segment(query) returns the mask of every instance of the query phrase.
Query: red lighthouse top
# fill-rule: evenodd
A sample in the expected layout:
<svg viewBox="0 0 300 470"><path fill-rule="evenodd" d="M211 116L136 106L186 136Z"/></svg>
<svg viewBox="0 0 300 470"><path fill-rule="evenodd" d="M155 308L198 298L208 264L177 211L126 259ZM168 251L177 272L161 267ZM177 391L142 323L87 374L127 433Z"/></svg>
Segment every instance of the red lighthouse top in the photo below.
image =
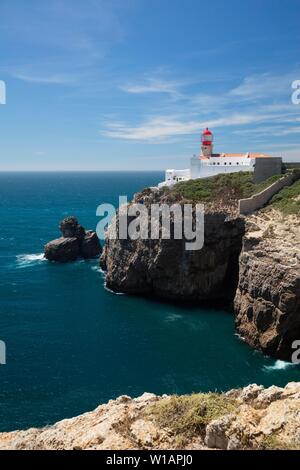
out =
<svg viewBox="0 0 300 470"><path fill-rule="evenodd" d="M207 128L206 129L202 134L201 140L203 145L211 145L213 140L213 135L211 131Z"/></svg>

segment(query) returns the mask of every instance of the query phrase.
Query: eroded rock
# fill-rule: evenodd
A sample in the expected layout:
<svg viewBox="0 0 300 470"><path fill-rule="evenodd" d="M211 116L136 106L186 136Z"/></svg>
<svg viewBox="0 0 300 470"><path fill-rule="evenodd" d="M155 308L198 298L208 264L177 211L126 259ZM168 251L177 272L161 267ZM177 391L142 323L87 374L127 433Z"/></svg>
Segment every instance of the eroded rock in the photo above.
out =
<svg viewBox="0 0 300 470"><path fill-rule="evenodd" d="M153 406L167 399L151 394L145 394L141 397L133 399L127 396L122 396L115 400L110 400L108 404L99 406L96 410L71 419L67 419L41 429L32 429L7 433L0 433L0 450L31 450L70 450L77 449L88 450L171 449L202 449L213 448L226 450L284 448L300 449L300 383L292 382L284 388L274 387L267 389L254 384L239 390L231 390L225 395L237 398L240 404L234 411L209 422L203 432L195 429L193 419L191 431L182 435L179 430L175 434L171 422L177 420L176 409L170 417L169 426L161 426L151 411Z"/></svg>
<svg viewBox="0 0 300 470"><path fill-rule="evenodd" d="M78 258L80 251L80 247L78 239L73 237L65 238L61 237L48 243L45 247L45 256L49 261L64 262L70 262L74 261Z"/></svg>
<svg viewBox="0 0 300 470"><path fill-rule="evenodd" d="M300 226L299 219L295 216L284 216L273 210L268 212L263 212L249 217L261 229L253 233L246 233L239 263L239 280L234 303L236 318L236 328L241 337L251 346L260 350L266 354L276 358L291 361L294 350L293 342L300 339Z"/></svg>
<svg viewBox="0 0 300 470"><path fill-rule="evenodd" d="M78 258L81 257L85 259L90 259L100 255L102 251L102 249L98 238L96 232L91 231L87 231L80 225L75 217L67 217L60 223L59 227L63 235L61 238L52 241L47 244L44 249L46 259L50 261L60 262L62 263L74 261Z"/></svg>

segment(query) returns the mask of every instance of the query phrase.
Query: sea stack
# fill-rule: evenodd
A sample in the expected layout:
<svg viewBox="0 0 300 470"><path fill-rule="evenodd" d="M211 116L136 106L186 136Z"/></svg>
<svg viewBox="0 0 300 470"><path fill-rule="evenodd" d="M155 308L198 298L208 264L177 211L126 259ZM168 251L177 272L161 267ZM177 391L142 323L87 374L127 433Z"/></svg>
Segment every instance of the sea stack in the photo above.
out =
<svg viewBox="0 0 300 470"><path fill-rule="evenodd" d="M79 258L90 259L100 255L102 251L102 249L98 238L96 232L92 231L86 231L84 227L80 225L76 217L72 216L66 218L60 222L59 228L62 233L62 237L51 241L46 245L44 250L46 259L62 263L75 261Z"/></svg>

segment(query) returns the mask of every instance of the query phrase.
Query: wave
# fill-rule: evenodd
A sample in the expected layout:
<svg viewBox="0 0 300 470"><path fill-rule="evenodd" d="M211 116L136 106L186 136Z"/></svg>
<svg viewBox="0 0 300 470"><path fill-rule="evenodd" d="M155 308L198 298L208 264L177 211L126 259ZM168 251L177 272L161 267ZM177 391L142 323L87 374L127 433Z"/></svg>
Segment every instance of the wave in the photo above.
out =
<svg viewBox="0 0 300 470"><path fill-rule="evenodd" d="M44 253L39 253L41 254L27 254L19 255L15 258L17 258L17 265L21 268L28 267L36 264L40 264L41 262L46 261L46 258L44 257Z"/></svg>
<svg viewBox="0 0 300 470"><path fill-rule="evenodd" d="M92 266L92 268L91 269L96 272L102 275L105 275L105 271L99 266Z"/></svg>
<svg viewBox="0 0 300 470"><path fill-rule="evenodd" d="M107 287L105 277L106 279L106 272L98 265L96 266L92 266L92 270L100 274L104 279L104 281L103 286L106 291L110 293L118 296L122 296L126 294L119 292L117 292L112 290Z"/></svg>
<svg viewBox="0 0 300 470"><path fill-rule="evenodd" d="M274 364L269 366L264 366L263 368L264 370L269 372L279 370L285 370L290 368L295 367L296 364L290 363L291 362L286 362L282 360L276 360Z"/></svg>
<svg viewBox="0 0 300 470"><path fill-rule="evenodd" d="M126 295L124 293L118 292L112 290L107 287L106 283L104 283L104 289L108 292L115 295L120 296Z"/></svg>

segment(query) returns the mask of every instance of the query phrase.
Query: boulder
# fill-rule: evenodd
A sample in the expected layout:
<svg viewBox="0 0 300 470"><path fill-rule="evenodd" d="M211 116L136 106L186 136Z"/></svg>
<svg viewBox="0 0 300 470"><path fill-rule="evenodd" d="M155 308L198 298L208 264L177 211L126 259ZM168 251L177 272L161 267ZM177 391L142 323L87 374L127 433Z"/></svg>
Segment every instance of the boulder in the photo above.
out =
<svg viewBox="0 0 300 470"><path fill-rule="evenodd" d="M80 251L81 256L86 259L90 259L100 255L102 250L101 251L101 246L97 235L96 232L92 231L87 231L84 237L81 242Z"/></svg>
<svg viewBox="0 0 300 470"><path fill-rule="evenodd" d="M59 228L62 233L64 238L71 238L75 237L79 239L83 239L85 235L85 229L78 222L77 218L73 216L65 218L63 221L60 222Z"/></svg>
<svg viewBox="0 0 300 470"><path fill-rule="evenodd" d="M72 238L65 238L61 237L48 243L45 247L45 257L50 261L63 262L67 262L74 261L79 257L80 247L78 239L74 237Z"/></svg>
<svg viewBox="0 0 300 470"><path fill-rule="evenodd" d="M102 248L98 238L96 232L92 231L87 231L79 224L77 219L73 216L65 218L60 224L59 228L63 235L61 238L49 242L45 247L45 258L51 261L66 262L74 261L78 258L81 257L85 259L90 259L100 255L102 251Z"/></svg>

